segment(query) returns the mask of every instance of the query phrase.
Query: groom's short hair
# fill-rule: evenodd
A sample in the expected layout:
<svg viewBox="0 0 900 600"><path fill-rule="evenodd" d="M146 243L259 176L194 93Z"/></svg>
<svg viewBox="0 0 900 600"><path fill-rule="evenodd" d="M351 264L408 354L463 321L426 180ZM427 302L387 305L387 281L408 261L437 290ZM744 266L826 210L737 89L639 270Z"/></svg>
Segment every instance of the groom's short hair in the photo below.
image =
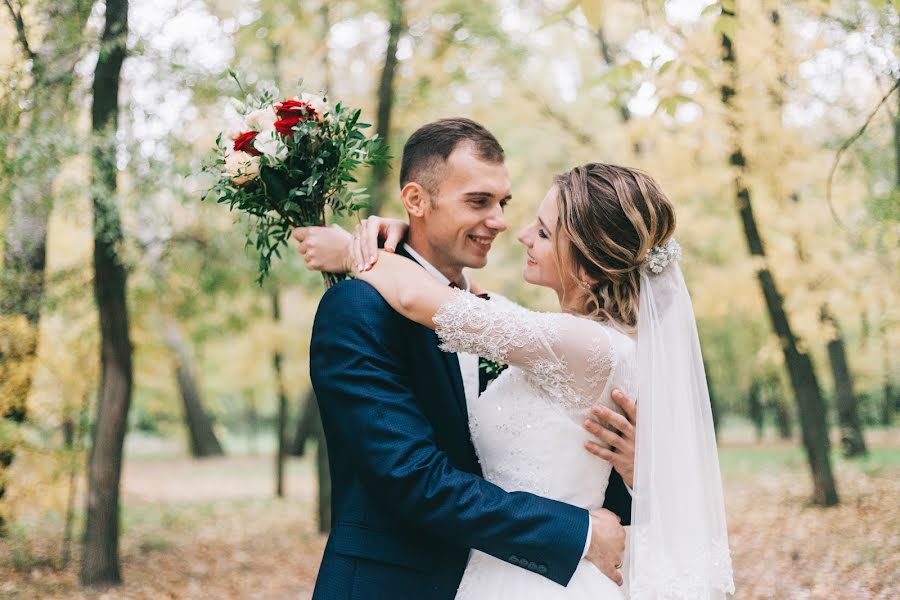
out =
<svg viewBox="0 0 900 600"><path fill-rule="evenodd" d="M505 160L504 150L493 134L480 124L467 118L456 117L441 119L424 125L414 132L405 144L401 163L400 180L401 190L408 182L415 182L424 187L429 193L434 194L439 190L443 167L450 154L462 143L471 144L478 158L486 162L501 163Z"/></svg>

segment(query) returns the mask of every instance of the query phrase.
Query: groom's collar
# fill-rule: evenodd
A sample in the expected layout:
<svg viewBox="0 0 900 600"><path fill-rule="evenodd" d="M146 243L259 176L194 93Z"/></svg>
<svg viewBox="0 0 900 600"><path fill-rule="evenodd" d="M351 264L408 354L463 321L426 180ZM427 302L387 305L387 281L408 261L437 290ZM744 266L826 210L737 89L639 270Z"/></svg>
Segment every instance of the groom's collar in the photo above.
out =
<svg viewBox="0 0 900 600"><path fill-rule="evenodd" d="M449 279L426 260L409 245L409 243L404 242L402 248L410 257L422 266L425 270L439 281L447 285L452 283ZM463 273L464 282L465 284L463 288L468 292L470 288L470 284L467 276Z"/></svg>

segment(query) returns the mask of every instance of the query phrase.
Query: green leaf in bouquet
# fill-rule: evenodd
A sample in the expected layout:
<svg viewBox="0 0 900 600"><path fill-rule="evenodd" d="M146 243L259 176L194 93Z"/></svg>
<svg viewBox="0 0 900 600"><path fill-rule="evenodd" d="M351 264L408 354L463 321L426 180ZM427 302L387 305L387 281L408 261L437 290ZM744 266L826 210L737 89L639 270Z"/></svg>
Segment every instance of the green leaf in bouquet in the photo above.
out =
<svg viewBox="0 0 900 600"><path fill-rule="evenodd" d="M266 194L271 198L287 198L289 189L289 186L279 171L269 166L260 167L259 178L265 188Z"/></svg>

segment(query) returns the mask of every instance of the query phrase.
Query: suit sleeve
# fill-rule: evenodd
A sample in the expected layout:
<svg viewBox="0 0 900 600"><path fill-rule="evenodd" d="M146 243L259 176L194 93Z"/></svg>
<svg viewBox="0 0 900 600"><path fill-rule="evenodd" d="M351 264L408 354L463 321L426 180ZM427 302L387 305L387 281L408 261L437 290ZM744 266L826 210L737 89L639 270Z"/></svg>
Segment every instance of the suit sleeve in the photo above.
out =
<svg viewBox="0 0 900 600"><path fill-rule="evenodd" d="M331 288L324 296L315 319L311 348L311 375L324 420L336 442L332 452L349 452L354 457L360 478L371 495L388 510L445 540L476 549L534 571L564 586L569 582L582 556L590 518L586 510L524 492L507 492L476 475L453 468L445 454L435 445L433 428L415 400L399 353L402 318L392 310L372 287L360 281L348 281Z"/></svg>

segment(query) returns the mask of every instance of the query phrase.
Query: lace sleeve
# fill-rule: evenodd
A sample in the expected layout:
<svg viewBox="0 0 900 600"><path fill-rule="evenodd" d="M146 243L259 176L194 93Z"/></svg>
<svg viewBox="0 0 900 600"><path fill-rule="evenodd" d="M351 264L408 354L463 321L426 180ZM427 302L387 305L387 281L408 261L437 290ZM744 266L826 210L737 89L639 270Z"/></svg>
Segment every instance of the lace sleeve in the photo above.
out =
<svg viewBox="0 0 900 600"><path fill-rule="evenodd" d="M433 318L441 344L441 349L450 352L468 352L499 362L517 366L535 376L537 383L560 398L575 396L582 398L596 398L602 393L617 363L617 352L607 328L593 320L568 314L535 312L500 297L487 301L460 290L439 309ZM566 402L578 400L570 398Z"/></svg>

